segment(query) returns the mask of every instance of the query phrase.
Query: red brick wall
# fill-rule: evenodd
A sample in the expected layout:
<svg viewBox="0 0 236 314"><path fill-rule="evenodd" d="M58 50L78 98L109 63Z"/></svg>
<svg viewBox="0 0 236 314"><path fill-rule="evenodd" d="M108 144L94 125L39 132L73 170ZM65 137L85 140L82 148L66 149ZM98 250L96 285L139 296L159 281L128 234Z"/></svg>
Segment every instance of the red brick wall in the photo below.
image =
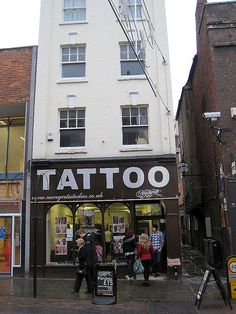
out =
<svg viewBox="0 0 236 314"><path fill-rule="evenodd" d="M24 103L29 100L30 89L31 71L32 51L32 47L25 47L23 48L1 49L0 52L0 104L11 104Z"/></svg>

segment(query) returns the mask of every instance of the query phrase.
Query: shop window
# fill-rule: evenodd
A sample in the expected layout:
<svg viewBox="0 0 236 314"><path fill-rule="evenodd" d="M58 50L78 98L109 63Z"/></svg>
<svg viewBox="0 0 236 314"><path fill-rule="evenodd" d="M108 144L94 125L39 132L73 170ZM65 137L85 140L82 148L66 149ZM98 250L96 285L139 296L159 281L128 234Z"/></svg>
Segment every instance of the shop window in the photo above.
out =
<svg viewBox="0 0 236 314"><path fill-rule="evenodd" d="M24 118L10 118L6 119L0 119L0 148L1 146L0 154L0 178L12 178L20 172L23 172L24 166L24 146L25 142L24 133L25 133Z"/></svg>
<svg viewBox="0 0 236 314"><path fill-rule="evenodd" d="M73 216L71 210L67 206L59 204L60 205L54 205L49 211L47 215L47 264L54 263L58 264L63 263L73 263Z"/></svg>
<svg viewBox="0 0 236 314"><path fill-rule="evenodd" d="M106 252L106 259L109 260L118 259L123 259L123 237L124 239L126 229L131 226L131 216L130 212L128 208L125 204L121 203L114 203L109 205L105 213L105 230Z"/></svg>
<svg viewBox="0 0 236 314"><path fill-rule="evenodd" d="M84 204L77 209L75 217L75 233L81 228L85 229L86 233L93 233L95 237L95 242L100 242L98 243L102 244L102 215L100 209L96 206L92 204Z"/></svg>
<svg viewBox="0 0 236 314"><path fill-rule="evenodd" d="M122 108L122 123L123 141L123 145L140 145L147 144L149 143L148 138L148 112L147 107L140 107L130 108L124 107L126 108Z"/></svg>
<svg viewBox="0 0 236 314"><path fill-rule="evenodd" d="M0 217L0 273L11 273L11 266L12 262L11 257L11 249L12 243L11 239L12 233L12 218L10 217Z"/></svg>

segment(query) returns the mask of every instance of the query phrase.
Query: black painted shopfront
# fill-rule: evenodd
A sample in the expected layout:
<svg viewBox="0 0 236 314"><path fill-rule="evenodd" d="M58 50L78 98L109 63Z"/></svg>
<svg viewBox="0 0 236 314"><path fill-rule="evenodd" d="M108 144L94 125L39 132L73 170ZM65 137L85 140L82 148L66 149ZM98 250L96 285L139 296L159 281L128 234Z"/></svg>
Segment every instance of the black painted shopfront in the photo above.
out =
<svg viewBox="0 0 236 314"><path fill-rule="evenodd" d="M166 245L163 254L162 272L166 270L166 257L173 258L180 258L180 242L177 194L176 166L174 157L170 156L132 159L82 160L70 160L32 161L32 184L31 215L38 217L37 232L37 264L43 275L48 276L61 274L62 268L64 276L70 276L75 262L75 245L76 233L79 228L84 228L89 232L93 232L97 243L103 247L103 260L108 262L116 260L118 265L124 263L122 247L122 240L127 227L133 228L137 237L145 232L149 234L152 229L152 225L157 223L166 236ZM31 254L31 265L33 262L33 254Z"/></svg>

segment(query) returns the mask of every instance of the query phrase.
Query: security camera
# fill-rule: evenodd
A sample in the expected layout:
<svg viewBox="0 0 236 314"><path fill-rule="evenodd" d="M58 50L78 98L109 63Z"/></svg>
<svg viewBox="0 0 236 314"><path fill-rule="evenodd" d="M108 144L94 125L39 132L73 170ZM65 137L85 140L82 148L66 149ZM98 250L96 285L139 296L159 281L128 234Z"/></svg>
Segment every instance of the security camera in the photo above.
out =
<svg viewBox="0 0 236 314"><path fill-rule="evenodd" d="M220 118L221 114L220 112L206 112L201 115L205 118L205 119L214 121Z"/></svg>

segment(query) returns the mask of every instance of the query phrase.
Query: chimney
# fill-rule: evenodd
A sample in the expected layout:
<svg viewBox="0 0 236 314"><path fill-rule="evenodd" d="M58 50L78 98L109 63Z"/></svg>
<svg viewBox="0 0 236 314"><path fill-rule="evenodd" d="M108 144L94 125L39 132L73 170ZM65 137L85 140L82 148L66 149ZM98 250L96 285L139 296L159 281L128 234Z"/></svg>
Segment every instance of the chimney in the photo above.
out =
<svg viewBox="0 0 236 314"><path fill-rule="evenodd" d="M197 2L195 14L196 24L196 29L198 35L200 29L202 17L204 9L204 5L207 4L207 0L197 0Z"/></svg>

